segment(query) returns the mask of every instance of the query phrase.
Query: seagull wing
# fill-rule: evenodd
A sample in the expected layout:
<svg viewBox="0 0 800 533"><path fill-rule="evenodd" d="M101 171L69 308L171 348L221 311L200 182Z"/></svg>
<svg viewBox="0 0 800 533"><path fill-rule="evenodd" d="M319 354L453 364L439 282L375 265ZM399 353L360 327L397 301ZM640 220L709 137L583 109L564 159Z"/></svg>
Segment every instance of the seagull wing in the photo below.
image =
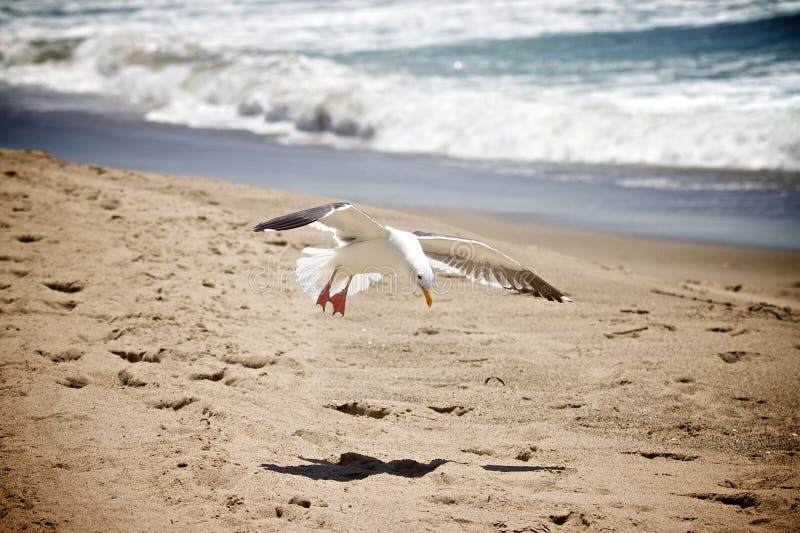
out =
<svg viewBox="0 0 800 533"><path fill-rule="evenodd" d="M388 230L365 213L351 204L338 202L327 204L284 215L259 223L252 230L256 232L277 231L288 230L310 225L316 229L332 232L338 244L342 245L354 241L364 241L380 238L388 234Z"/></svg>
<svg viewBox="0 0 800 533"><path fill-rule="evenodd" d="M471 281L507 289L513 289L523 292L529 292L535 296L545 298L550 301L572 301L561 292L541 278L532 270L524 266L514 259L481 241L452 236L416 231L416 235L425 254L431 261L433 267L446 272L460 274Z"/></svg>

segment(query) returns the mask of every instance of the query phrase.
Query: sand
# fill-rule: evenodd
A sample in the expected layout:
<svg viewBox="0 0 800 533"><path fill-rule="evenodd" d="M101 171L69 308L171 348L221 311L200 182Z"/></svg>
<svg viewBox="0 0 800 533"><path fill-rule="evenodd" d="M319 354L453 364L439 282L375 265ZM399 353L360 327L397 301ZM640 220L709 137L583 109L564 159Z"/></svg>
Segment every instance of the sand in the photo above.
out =
<svg viewBox="0 0 800 533"><path fill-rule="evenodd" d="M347 317L324 315L296 285L291 273L304 245L327 246L330 236L307 228L281 234L253 234L248 228L262 219L318 204L328 199L224 182L70 164L43 152L1 150L0 404L0 529L85 531L204 530L459 530L491 531L626 530L788 530L800 528L800 313L800 253L728 249L523 226L470 214L414 213L362 205L391 226L485 237L527 264L575 300L571 305L550 303L522 295L461 284L436 295L430 311L419 294L388 294L384 284L348 300Z"/></svg>

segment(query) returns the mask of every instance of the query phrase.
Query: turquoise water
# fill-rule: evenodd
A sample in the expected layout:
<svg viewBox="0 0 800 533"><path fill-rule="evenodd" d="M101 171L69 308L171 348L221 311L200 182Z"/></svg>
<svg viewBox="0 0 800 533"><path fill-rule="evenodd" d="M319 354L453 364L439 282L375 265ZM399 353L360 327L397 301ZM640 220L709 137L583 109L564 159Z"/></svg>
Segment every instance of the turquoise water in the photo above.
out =
<svg viewBox="0 0 800 533"><path fill-rule="evenodd" d="M238 2L116 0L71 2L22 0L0 6L0 81L18 88L40 87L61 93L102 95L140 113L146 120L195 127L242 129L288 144L317 143L347 149L436 154L464 159L493 161L610 164L800 171L800 2L744 0L704 1L660 0L611 0L589 4L580 0L536 1L406 1L353 0L348 2L243 0Z"/></svg>

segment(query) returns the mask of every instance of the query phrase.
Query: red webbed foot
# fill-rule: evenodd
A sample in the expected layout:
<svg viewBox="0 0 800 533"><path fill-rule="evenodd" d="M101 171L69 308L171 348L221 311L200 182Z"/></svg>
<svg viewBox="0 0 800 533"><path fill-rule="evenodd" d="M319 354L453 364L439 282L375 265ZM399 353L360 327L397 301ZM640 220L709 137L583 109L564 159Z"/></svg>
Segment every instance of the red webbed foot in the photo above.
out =
<svg viewBox="0 0 800 533"><path fill-rule="evenodd" d="M342 291L330 297L330 301L333 307L333 314L334 316L337 312L344 316L345 312L346 298L350 283L352 279L351 275Z"/></svg>
<svg viewBox="0 0 800 533"><path fill-rule="evenodd" d="M316 302L316 305L320 305L324 314L325 308L327 303L332 301L329 290L329 286L326 286L319 295Z"/></svg>
<svg viewBox="0 0 800 533"><path fill-rule="evenodd" d="M330 294L331 285L336 275L338 269L334 269L334 270L329 280L320 293L317 299L316 304L321 306L324 314L325 308L327 303L332 301Z"/></svg>

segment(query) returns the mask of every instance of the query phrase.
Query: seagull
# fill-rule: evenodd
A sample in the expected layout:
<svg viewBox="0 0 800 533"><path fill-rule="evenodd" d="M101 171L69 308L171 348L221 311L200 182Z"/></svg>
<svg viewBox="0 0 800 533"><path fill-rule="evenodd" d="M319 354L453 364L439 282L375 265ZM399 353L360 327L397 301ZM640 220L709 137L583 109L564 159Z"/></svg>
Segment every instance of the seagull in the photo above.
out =
<svg viewBox="0 0 800 533"><path fill-rule="evenodd" d="M372 282L379 281L383 274L394 274L407 287L421 289L429 308L432 304L431 290L434 282L433 269L463 276L473 282L516 291L558 302L572 301L561 292L545 281L532 270L486 243L472 239L420 231L408 232L381 224L351 203L335 202L284 215L259 223L253 228L253 232L269 232L284 231L307 226L332 233L337 246L333 249L305 248L296 268L298 283L325 312L328 302L332 307L332 315L345 314L346 297L367 290Z"/></svg>

